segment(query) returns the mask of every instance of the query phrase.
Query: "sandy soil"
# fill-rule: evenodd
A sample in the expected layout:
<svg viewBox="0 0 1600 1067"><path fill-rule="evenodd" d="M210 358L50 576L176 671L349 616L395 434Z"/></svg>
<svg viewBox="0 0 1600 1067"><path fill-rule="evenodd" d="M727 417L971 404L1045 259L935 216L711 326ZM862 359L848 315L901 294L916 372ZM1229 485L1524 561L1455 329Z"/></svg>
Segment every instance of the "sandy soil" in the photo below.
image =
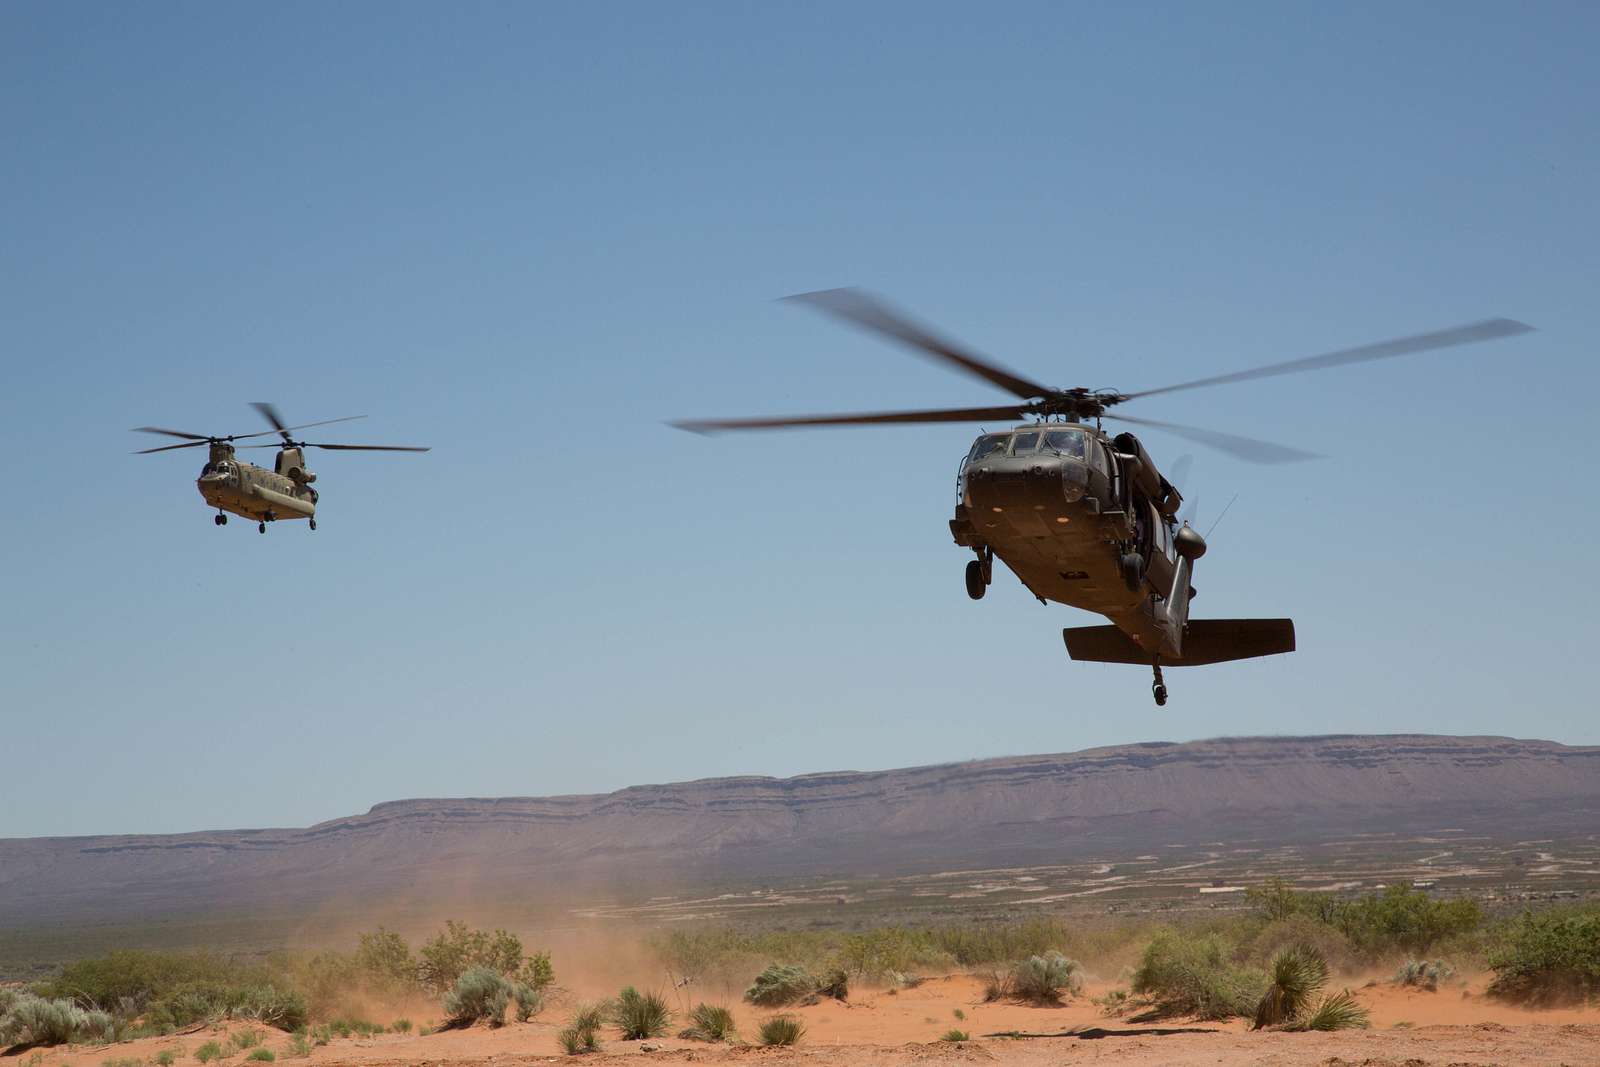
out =
<svg viewBox="0 0 1600 1067"><path fill-rule="evenodd" d="M899 1067L914 1063L1000 1062L1018 1065L1080 1063L1141 1065L1242 1064L1393 1067L1465 1067L1469 1065L1600 1065L1600 1007L1526 1011L1482 997L1480 981L1427 993L1378 984L1354 987L1358 998L1372 1010L1373 1029L1332 1034L1250 1033L1240 1020L1225 1024L1172 1021L1141 1026L1105 1016L1088 998L1110 987L1097 985L1059 1009L981 1003L981 981L965 975L932 979L913 989L856 991L848 1004L831 1001L794 1010L808 1028L801 1046L791 1049L715 1046L668 1037L641 1043L607 1039L602 1054L585 1058L586 1067L599 1067L620 1057L646 1057L672 1063L838 1064L847 1067ZM344 1039L314 1050L310 1060L289 1059L287 1035L266 1030L266 1043L285 1065L305 1063L309 1067L404 1067L408 1065L507 1065L559 1055L555 1036L569 1010L558 1004L530 1023L417 1036L386 1034L367 1039ZM141 1059L148 1065L163 1048L178 1054L177 1067L196 1067L192 1051L207 1039L225 1040L230 1027L96 1048L45 1051L33 1067L99 1067L108 1060ZM752 1038L766 1012L744 1004L733 1006L741 1030ZM958 1044L937 1041L952 1027L966 1031L973 1040ZM1009 1031L1057 1036L1020 1039L993 1035ZM223 1067L245 1067L237 1051ZM579 990L592 998L603 991Z"/></svg>

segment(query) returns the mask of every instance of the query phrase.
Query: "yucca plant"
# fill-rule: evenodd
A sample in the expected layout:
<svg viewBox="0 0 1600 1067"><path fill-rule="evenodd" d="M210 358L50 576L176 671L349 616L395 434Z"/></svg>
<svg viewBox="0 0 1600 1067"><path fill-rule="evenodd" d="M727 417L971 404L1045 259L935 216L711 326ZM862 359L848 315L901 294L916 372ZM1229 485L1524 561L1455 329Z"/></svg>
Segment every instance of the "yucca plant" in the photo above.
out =
<svg viewBox="0 0 1600 1067"><path fill-rule="evenodd" d="M613 1020L622 1031L624 1040L638 1040L666 1034L673 1014L661 995L655 993L641 993L631 985L620 992L613 1008Z"/></svg>
<svg viewBox="0 0 1600 1067"><path fill-rule="evenodd" d="M716 1042L729 1041L736 1033L733 1015L730 1010L724 1007L699 1003L690 1014L692 1026L680 1032L679 1037L683 1039Z"/></svg>
<svg viewBox="0 0 1600 1067"><path fill-rule="evenodd" d="M805 1025L799 1018L791 1015L778 1015L765 1020L760 1027L760 1040L764 1046L791 1046L797 1044L805 1032Z"/></svg>
<svg viewBox="0 0 1600 1067"><path fill-rule="evenodd" d="M1326 984L1329 974L1328 964L1319 951L1310 945L1296 944L1280 952L1273 958L1269 970L1269 984L1257 1007L1253 1024L1256 1029L1283 1024L1300 1018L1309 1007L1313 996Z"/></svg>
<svg viewBox="0 0 1600 1067"><path fill-rule="evenodd" d="M1355 1028L1367 1029L1370 1025L1370 1011L1359 1004L1348 989L1340 993L1323 999L1314 1010L1304 1018L1289 1023L1284 1029L1295 1031L1331 1031Z"/></svg>

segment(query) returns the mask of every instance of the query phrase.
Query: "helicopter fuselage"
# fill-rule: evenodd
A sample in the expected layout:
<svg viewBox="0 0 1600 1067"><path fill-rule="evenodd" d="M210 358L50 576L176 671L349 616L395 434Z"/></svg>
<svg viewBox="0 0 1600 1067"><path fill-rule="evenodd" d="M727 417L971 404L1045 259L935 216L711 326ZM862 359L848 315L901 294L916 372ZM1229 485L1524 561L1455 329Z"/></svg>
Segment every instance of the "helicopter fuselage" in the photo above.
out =
<svg viewBox="0 0 1600 1067"><path fill-rule="evenodd" d="M275 471L236 459L232 445L216 444L211 447L209 459L197 479L197 488L209 507L260 522L314 518L318 493L307 483L315 477L304 470L304 462L299 449L280 449Z"/></svg>
<svg viewBox="0 0 1600 1067"><path fill-rule="evenodd" d="M1167 635L1162 604L1171 593L1180 558L1175 548L1177 493L1154 469L1143 449L1132 438L1112 438L1090 425L1043 422L979 437L962 461L958 483L959 501L950 528L958 544L1001 559L1037 598L1104 615L1153 655L1160 652ZM1142 490L1141 483L1156 490L1153 495Z"/></svg>

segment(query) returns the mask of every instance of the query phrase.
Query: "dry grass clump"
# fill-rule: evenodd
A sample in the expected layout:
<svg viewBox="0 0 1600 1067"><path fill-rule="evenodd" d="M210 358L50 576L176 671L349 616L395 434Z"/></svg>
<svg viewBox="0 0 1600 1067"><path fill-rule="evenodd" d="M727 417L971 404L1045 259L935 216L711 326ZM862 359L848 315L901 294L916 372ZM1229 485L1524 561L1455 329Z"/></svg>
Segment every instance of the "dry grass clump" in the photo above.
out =
<svg viewBox="0 0 1600 1067"><path fill-rule="evenodd" d="M736 1034L734 1018L730 1010L725 1007L699 1003L690 1014L692 1026L680 1032L678 1036L683 1039L713 1042L725 1042L731 1040Z"/></svg>
<svg viewBox="0 0 1600 1067"><path fill-rule="evenodd" d="M776 1015L762 1022L759 1033L761 1044L765 1046L793 1046L799 1042L806 1030L804 1023L797 1017L790 1015Z"/></svg>
<svg viewBox="0 0 1600 1067"><path fill-rule="evenodd" d="M607 1006L603 1004L579 1006L568 1025L557 1034L557 1041L568 1056L600 1051L598 1034L605 1021Z"/></svg>
<svg viewBox="0 0 1600 1067"><path fill-rule="evenodd" d="M660 1036L667 1033L673 1014L663 998L657 993L640 993L635 987L629 986L621 990L612 1008L612 1019L622 1032L623 1040L638 1040Z"/></svg>

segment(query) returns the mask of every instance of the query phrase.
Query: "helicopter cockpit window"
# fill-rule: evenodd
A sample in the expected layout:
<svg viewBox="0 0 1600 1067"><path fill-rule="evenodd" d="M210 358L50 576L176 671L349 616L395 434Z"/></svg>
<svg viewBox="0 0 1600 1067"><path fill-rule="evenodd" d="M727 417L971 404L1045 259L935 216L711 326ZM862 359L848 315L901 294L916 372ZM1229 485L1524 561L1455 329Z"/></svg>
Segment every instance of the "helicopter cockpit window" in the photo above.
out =
<svg viewBox="0 0 1600 1067"><path fill-rule="evenodd" d="M1085 448L1084 435L1081 430L1052 430L1045 433L1045 447L1063 455L1079 459L1085 458Z"/></svg>
<svg viewBox="0 0 1600 1067"><path fill-rule="evenodd" d="M1012 450L1012 455L1021 455L1033 452L1037 447L1040 435L1037 431L1018 432L1014 437L1014 442Z"/></svg>
<svg viewBox="0 0 1600 1067"><path fill-rule="evenodd" d="M974 446L968 462L975 462L997 453L1003 452L1009 439L1009 434L994 434L984 436L977 441Z"/></svg>

